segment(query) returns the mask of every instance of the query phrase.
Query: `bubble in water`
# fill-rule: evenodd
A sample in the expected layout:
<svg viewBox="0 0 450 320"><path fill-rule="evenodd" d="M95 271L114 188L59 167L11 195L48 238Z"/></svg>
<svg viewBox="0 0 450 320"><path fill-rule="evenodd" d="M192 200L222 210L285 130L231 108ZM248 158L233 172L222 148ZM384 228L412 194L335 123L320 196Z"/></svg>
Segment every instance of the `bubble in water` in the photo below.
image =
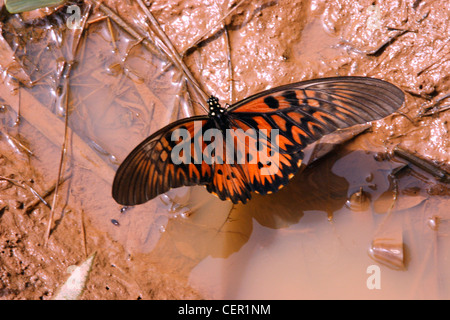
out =
<svg viewBox="0 0 450 320"><path fill-rule="evenodd" d="M353 211L360 212L365 211L369 208L370 204L370 194L364 191L362 187L361 186L360 190L352 194L349 198L346 203L346 206Z"/></svg>
<svg viewBox="0 0 450 320"><path fill-rule="evenodd" d="M166 194L161 194L163 195L160 195L159 199L160 197L160 200L164 203L162 204L168 205L172 202L171 201L170 197Z"/></svg>
<svg viewBox="0 0 450 320"><path fill-rule="evenodd" d="M184 209L180 214L181 218L185 219L189 217L191 213L190 209L188 208L184 208Z"/></svg>
<svg viewBox="0 0 450 320"><path fill-rule="evenodd" d="M432 230L437 231L439 227L440 218L437 216L433 216L427 219L427 224Z"/></svg>

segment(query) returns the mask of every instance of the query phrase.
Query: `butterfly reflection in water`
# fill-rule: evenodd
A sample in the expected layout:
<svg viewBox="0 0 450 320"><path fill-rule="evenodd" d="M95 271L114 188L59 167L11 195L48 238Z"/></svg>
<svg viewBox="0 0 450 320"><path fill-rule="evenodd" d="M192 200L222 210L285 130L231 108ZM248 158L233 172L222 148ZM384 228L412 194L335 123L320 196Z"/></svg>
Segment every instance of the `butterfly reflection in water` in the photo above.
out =
<svg viewBox="0 0 450 320"><path fill-rule="evenodd" d="M117 170L113 184L112 193L114 199L121 205L135 205L144 203L173 188L196 185L205 185L208 191L223 200L246 203L251 197L251 193L269 194L278 190L288 183L298 170L302 161L304 148L324 136L337 130L384 118L400 108L404 100L404 94L399 88L387 82L373 78L352 76L317 79L289 84L258 93L225 108L221 107L217 98L211 97L208 101L209 115L194 116L176 121L155 132L141 143L130 153ZM206 137L208 132L215 132L214 137ZM218 140L217 132L224 137ZM242 132L258 133L242 135Z"/></svg>

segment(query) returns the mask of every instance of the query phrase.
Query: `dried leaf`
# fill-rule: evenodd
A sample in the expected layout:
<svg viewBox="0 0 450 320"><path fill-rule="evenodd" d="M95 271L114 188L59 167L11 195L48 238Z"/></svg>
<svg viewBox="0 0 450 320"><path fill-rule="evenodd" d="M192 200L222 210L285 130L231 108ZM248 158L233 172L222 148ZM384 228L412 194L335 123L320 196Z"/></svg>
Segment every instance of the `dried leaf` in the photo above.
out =
<svg viewBox="0 0 450 320"><path fill-rule="evenodd" d="M79 266L75 266L66 282L59 289L56 295L55 294L54 300L78 300L85 288L88 277L92 267L93 261L96 255L95 251L90 257Z"/></svg>

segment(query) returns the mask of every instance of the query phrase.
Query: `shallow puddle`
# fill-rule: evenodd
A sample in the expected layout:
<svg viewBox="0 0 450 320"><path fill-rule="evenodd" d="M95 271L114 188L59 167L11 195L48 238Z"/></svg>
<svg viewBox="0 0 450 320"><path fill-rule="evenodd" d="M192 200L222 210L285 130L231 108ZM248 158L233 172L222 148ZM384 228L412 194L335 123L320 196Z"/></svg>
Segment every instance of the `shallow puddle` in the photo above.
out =
<svg viewBox="0 0 450 320"><path fill-rule="evenodd" d="M429 182L421 180L413 170L398 179L398 199L394 201L394 191L389 182L389 174L399 163L386 161L381 163L375 160L375 153L344 148L339 154L327 157L295 178L285 189L267 199L256 198L245 206L239 206L231 213L237 217L249 216L247 230L251 230L247 243L239 243L240 249L228 257L209 257L194 268L190 278L192 284L200 283L204 291L217 298L303 299L326 298L340 299L393 298L440 298L448 296L450 275L446 268L446 252L448 248L448 226L444 222L438 230L430 227L430 220L435 214L448 220L449 212L445 207L449 202L449 196L430 196L427 192L430 187ZM375 262L370 256L370 249L373 241L379 250L390 250L389 241L384 243L379 239L390 239L405 249L398 258L404 266L401 272L387 253L382 251ZM349 208L348 201L361 187L370 200L367 209L354 211ZM376 266L379 288L372 288L373 266ZM437 186L431 181L431 187Z"/></svg>

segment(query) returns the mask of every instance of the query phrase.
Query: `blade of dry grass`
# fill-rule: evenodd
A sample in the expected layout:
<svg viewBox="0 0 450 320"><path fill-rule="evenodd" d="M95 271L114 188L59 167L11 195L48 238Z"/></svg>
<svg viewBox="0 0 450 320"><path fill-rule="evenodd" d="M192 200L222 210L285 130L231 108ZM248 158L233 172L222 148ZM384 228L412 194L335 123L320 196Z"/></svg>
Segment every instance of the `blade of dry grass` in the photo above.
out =
<svg viewBox="0 0 450 320"><path fill-rule="evenodd" d="M169 51L167 54L168 57L173 63L178 68L183 71L186 77L193 85L196 89L202 98L202 100L206 102L208 100L209 96L203 89L183 61L178 52L157 21L142 0L136 0L146 15L150 22L156 33L167 47ZM204 105L203 107L207 112L207 109Z"/></svg>
<svg viewBox="0 0 450 320"><path fill-rule="evenodd" d="M45 201L44 197L39 194L35 189L28 185L18 180L2 176L0 176L0 180L4 180L9 182L23 189L28 190L38 199L35 200L40 201L50 208L50 205Z"/></svg>
<svg viewBox="0 0 450 320"><path fill-rule="evenodd" d="M51 187L44 191L40 197L29 202L25 204L25 213L29 213L41 202L43 202L47 207L51 208L51 206L45 201L40 200L44 199L50 195L55 190L57 181L51 185ZM71 175L67 175L60 179L59 183L61 184L67 180L70 176Z"/></svg>
<svg viewBox="0 0 450 320"><path fill-rule="evenodd" d="M124 30L138 41L142 41L142 43L151 53L160 58L163 56L157 47L145 37L140 34L136 29L131 26L126 22L117 14L114 11L104 4L97 0L88 0L97 6L100 11L112 20Z"/></svg>
<svg viewBox="0 0 450 320"><path fill-rule="evenodd" d="M65 81L65 88L64 90L65 94L64 99L64 108L65 112L64 123L64 128L63 141L60 152L60 159L58 168L57 181L56 185L52 204L49 219L45 236L45 242L47 242L49 238L51 230L55 208L56 208L56 204L62 171L63 166L64 162L64 158L66 153L66 149L68 133L69 130L68 121L69 116L68 103L69 90L68 81ZM71 65L70 64L68 69L71 69ZM68 72L70 75L70 70Z"/></svg>

